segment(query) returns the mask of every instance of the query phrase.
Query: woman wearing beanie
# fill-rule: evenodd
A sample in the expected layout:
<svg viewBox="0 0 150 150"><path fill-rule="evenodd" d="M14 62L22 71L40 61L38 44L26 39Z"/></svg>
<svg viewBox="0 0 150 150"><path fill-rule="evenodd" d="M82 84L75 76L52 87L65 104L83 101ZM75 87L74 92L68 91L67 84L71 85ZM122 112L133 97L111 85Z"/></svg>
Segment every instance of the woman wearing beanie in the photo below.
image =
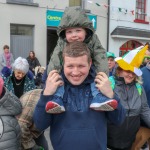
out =
<svg viewBox="0 0 150 150"><path fill-rule="evenodd" d="M3 149L12 150L20 150L21 146L20 139L21 132L20 127L16 118L15 117L15 116L20 114L22 110L22 108L21 104L19 100L15 95L10 92L3 86L4 84L3 80L0 76L0 150L5 150Z"/></svg>
<svg viewBox="0 0 150 150"><path fill-rule="evenodd" d="M1 72L4 82L5 87L11 92L13 93L19 98L25 93L31 90L35 89L34 79L33 75L31 71L29 71L29 65L26 59L21 57L18 57L15 61L12 66L12 70L8 69L10 68L4 67Z"/></svg>

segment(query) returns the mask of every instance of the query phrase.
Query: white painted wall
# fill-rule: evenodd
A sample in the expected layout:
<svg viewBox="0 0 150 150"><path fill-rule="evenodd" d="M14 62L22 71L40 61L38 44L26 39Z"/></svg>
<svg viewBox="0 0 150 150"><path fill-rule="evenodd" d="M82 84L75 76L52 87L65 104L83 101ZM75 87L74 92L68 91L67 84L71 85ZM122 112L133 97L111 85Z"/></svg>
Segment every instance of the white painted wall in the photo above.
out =
<svg viewBox="0 0 150 150"><path fill-rule="evenodd" d="M100 4L107 4L107 0L92 0L93 3L91 3L87 2L87 9L91 10L91 13L95 15L97 15L97 28L96 33L98 36L101 42L103 47L106 49L107 45L107 13L108 9L103 6L98 6L95 4L96 2Z"/></svg>

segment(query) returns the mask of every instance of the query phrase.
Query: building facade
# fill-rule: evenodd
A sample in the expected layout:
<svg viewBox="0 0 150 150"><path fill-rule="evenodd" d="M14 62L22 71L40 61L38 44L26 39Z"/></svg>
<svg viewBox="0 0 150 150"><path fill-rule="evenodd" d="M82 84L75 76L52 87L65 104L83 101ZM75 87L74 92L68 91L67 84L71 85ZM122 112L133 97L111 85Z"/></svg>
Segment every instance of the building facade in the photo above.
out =
<svg viewBox="0 0 150 150"><path fill-rule="evenodd" d="M38 58L40 62L44 67L48 63L51 54L57 42L58 37L56 32L58 24L53 24L54 21L60 21L61 17L58 15L63 13L64 9L69 6L79 5L83 7L91 18L91 21L93 21L93 26L95 26L96 32L99 37L102 44L105 49L107 46L107 21L108 23L107 14L107 10L103 11L95 5L96 1L91 2L86 0L62 0L47 0L43 0L45 1L39 0L0 0L0 40L0 53L4 52L3 51L3 46L6 44L10 46L10 50L13 54L15 59L20 56L26 58L28 55L30 50L34 50L37 58ZM107 0L102 0L103 4L107 4ZM53 12L56 14L53 16L49 16ZM49 25L49 21L52 21L50 24Z"/></svg>
<svg viewBox="0 0 150 150"><path fill-rule="evenodd" d="M150 19L150 11L149 7L150 5L150 0L121 0L123 1L117 0L110 0L108 1L109 5L109 13L110 17L109 22L109 48L108 52L109 51L115 52L116 56L121 56L127 52L139 46L144 45L146 44L144 43L150 42L150 23L149 25Z"/></svg>

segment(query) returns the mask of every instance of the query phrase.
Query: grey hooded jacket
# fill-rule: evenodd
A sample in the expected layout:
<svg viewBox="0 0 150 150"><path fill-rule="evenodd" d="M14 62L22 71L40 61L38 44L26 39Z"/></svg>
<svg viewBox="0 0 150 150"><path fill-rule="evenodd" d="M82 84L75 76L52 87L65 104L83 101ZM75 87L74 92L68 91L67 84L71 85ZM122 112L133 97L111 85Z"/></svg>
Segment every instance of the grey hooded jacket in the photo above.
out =
<svg viewBox="0 0 150 150"><path fill-rule="evenodd" d="M20 127L16 118L14 117L22 112L22 108L21 104L18 98L7 90L8 89L4 88L3 91L5 91L5 92L0 100L0 150L20 150L20 136L21 132Z"/></svg>
<svg viewBox="0 0 150 150"><path fill-rule="evenodd" d="M102 46L99 40L97 34L96 36L95 31L92 25L92 23L87 16L82 8L78 7L69 7L65 9L63 17L62 16L61 22L58 28L57 33L59 37L57 44L57 45L54 50L49 63L47 73L48 73L54 69L59 70L62 68L63 61L62 58L62 52L66 44L65 31L67 28L80 27L85 29L87 33L86 37L84 41L87 45L90 50L91 53L92 61L96 69L96 72L102 71L108 74L108 64L106 56L106 52L104 48Z"/></svg>
<svg viewBox="0 0 150 150"><path fill-rule="evenodd" d="M136 83L134 80L132 83L126 84L125 83L124 79L121 77L116 77L115 80L115 86L114 91L118 96L120 99L121 104L122 104L126 111L126 117L123 123L119 126L115 126L114 124L110 123L108 125L108 146L112 148L119 149L124 149L130 147L134 141L136 136L136 134L140 127L140 119L142 119L146 125L150 128L150 110L148 105L146 96L144 88L143 88L141 84L142 92L142 94L140 95L136 87Z"/></svg>

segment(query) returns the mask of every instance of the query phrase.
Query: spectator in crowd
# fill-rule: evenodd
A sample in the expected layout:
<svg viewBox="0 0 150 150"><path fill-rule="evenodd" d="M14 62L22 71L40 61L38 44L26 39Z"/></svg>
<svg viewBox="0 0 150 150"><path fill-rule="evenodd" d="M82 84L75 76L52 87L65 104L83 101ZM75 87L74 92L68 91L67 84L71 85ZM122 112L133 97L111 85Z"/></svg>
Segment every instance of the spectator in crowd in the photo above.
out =
<svg viewBox="0 0 150 150"><path fill-rule="evenodd" d="M19 100L15 95L10 92L3 86L4 84L3 80L0 76L0 150L20 150L21 146L20 139L21 132L20 127L17 120L15 116L20 114L22 110L22 108L21 104Z"/></svg>
<svg viewBox="0 0 150 150"><path fill-rule="evenodd" d="M21 128L22 133L21 136L21 140L22 150L42 150L42 146L44 149L44 150L48 150L48 145L43 131L41 132L37 130L34 124L33 119L33 112L38 101L40 97L41 89L34 89L36 90L32 90L28 92L27 92L21 96L20 100L23 108L22 111L22 113L18 116L17 117L19 124Z"/></svg>
<svg viewBox="0 0 150 150"><path fill-rule="evenodd" d="M35 67L35 75L34 79L36 87L36 88L40 88L39 89L44 87L44 85L45 81L43 84L42 77L43 79L43 75L44 73L46 68L42 66L40 67L38 67L37 71ZM47 72L46 73L47 75Z"/></svg>
<svg viewBox="0 0 150 150"><path fill-rule="evenodd" d="M10 68L5 67L3 68L1 74L2 72L3 81L4 79L4 84L7 89L14 94L19 98L25 93L33 89L35 89L34 78L33 74L29 71L29 65L26 59L21 57L18 57L15 61L13 65L12 66L12 70L8 69Z"/></svg>
<svg viewBox="0 0 150 150"><path fill-rule="evenodd" d="M146 46L147 44L148 48L146 52L145 55L150 56L150 45L148 41L145 45Z"/></svg>
<svg viewBox="0 0 150 150"><path fill-rule="evenodd" d="M146 55L145 54L141 67L139 68L141 68L145 67L148 62L150 62L150 56Z"/></svg>
<svg viewBox="0 0 150 150"><path fill-rule="evenodd" d="M119 57L115 59L118 65L116 69L116 74L112 77L110 77L111 85L113 89L115 94L117 94L119 98L121 103L124 107L126 110L126 118L123 123L119 126L117 126L109 122L108 123L108 137L107 139L108 143L108 147L112 150L130 150L135 139L137 133L140 127L140 120L141 118L150 129L150 110L148 105L146 96L144 88L142 87L140 78L142 74L142 72L139 68L142 62L142 60L145 54L146 49L147 51L147 46L145 46L145 47L141 49L141 48L134 50L133 50L128 53L123 57ZM102 78L99 74L96 78L97 87L101 90L101 78Z"/></svg>
<svg viewBox="0 0 150 150"><path fill-rule="evenodd" d="M114 94L109 84L104 86L106 87L109 94L110 98L115 98L118 102L118 107L113 111L106 112L104 111L94 111L89 108L92 98L91 90L90 85L94 80L93 76L92 76L90 67L92 62L90 54L90 51L83 42L75 42L71 43L68 43L63 51L63 62L64 62L62 75L64 79L64 81L61 80L61 76L59 75L57 70L52 70L49 74L47 78L46 85L36 106L34 113L34 122L37 128L42 131L50 126L50 136L53 148L56 150L107 150L106 142L107 144L107 121L108 119L115 124L121 124L125 116L125 112L116 94ZM66 110L65 113L57 114L53 114L45 113L45 107L47 102L51 99L53 99L54 94L58 87L62 85L63 83L65 88L65 93L63 98L64 106Z"/></svg>
<svg viewBox="0 0 150 150"><path fill-rule="evenodd" d="M42 80L43 86L44 87L46 82L47 76L47 72L48 66L46 66L45 70L42 76Z"/></svg>
<svg viewBox="0 0 150 150"><path fill-rule="evenodd" d="M14 59L12 53L10 53L9 48L9 46L8 45L4 45L3 49L4 51L0 56L0 71L4 68L2 67L7 67L11 69L12 67L12 63L13 65Z"/></svg>
<svg viewBox="0 0 150 150"><path fill-rule="evenodd" d="M146 50L144 58L142 63L140 67L141 68L146 66L146 65L150 60L150 44L147 42L148 43L144 44L148 46L148 49Z"/></svg>
<svg viewBox="0 0 150 150"><path fill-rule="evenodd" d="M142 148L147 147L147 143L145 142L148 142L149 139L149 147L150 145L150 130L146 124L145 124L143 120L141 120L141 126L136 136L136 139L133 145L133 146L132 150L140 150L140 148ZM142 73L143 85L144 89L146 94L149 107L150 107L150 83L149 85L150 81L150 62L148 62L146 66L141 69L143 74Z"/></svg>
<svg viewBox="0 0 150 150"><path fill-rule="evenodd" d="M35 69L36 67L40 67L41 66L39 62L39 61L35 55L35 52L34 51L30 51L29 54L29 56L27 58L28 64L29 62L29 66L30 72L31 70L34 75L35 75Z"/></svg>
<svg viewBox="0 0 150 150"><path fill-rule="evenodd" d="M115 65L116 63L114 59L115 59L115 54L112 52L107 52L108 65L109 71L109 76L112 76L113 74L114 71L115 73Z"/></svg>
<svg viewBox="0 0 150 150"><path fill-rule="evenodd" d="M146 66L141 69L143 73L142 76L143 82L143 86L145 90L146 93L149 106L150 108L150 83L149 85L150 81L150 62L148 62Z"/></svg>

